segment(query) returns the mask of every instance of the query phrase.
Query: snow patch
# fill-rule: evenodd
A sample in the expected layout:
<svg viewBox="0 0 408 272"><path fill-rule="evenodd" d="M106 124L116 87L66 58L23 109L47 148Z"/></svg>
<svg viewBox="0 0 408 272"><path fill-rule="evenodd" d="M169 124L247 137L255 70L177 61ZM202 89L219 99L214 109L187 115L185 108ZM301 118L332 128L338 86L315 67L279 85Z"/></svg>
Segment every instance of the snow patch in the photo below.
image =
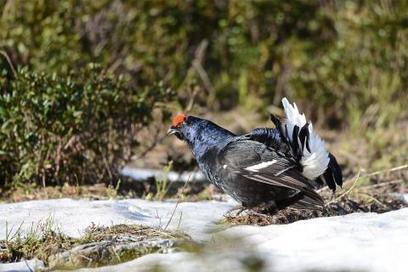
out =
<svg viewBox="0 0 408 272"><path fill-rule="evenodd" d="M152 169L137 168L126 166L119 172L124 176L126 176L138 181L142 181L147 180L151 178L162 179L166 178L169 182L183 182L181 183L190 182L199 182L204 183L209 182L201 171L185 172L180 173L174 171L166 172L162 170Z"/></svg>
<svg viewBox="0 0 408 272"><path fill-rule="evenodd" d="M151 267L159 263L168 271L202 271L207 268L213 271L228 271L231 267L235 272L244 271L240 259L244 259L255 251L264 260L265 271L343 271L400 272L407 271L406 254L408 247L408 208L381 214L371 213L356 213L343 216L310 219L284 225L272 225L263 227L253 226L237 226L216 232L209 232L223 215L237 203L209 201L190 203L179 203L174 213L175 202L167 201L161 202L136 199L108 201L96 201L62 199L54 200L34 201L0 205L0 239L5 239L5 225L7 220L9 229L13 226L17 227L23 222L22 228L26 230L34 223L52 217L64 233L77 237L92 223L103 225L109 225L122 223L164 227L174 212L173 220L169 224L169 229L180 229L199 241L208 241L204 256L191 253L150 254L129 262L107 267L79 270L84 272L115 271L125 271L134 270L136 266L139 271L150 271ZM0 271L27 271L25 263L18 263L18 268L13 268L7 264L0 265ZM227 246L231 238L240 240L233 248L221 249L218 244ZM216 242L217 246L211 248L211 244ZM408 200L408 195L403 196Z"/></svg>
<svg viewBox="0 0 408 272"><path fill-rule="evenodd" d="M6 235L6 225L7 223L9 231L12 226L16 230L20 225L23 231L29 230L33 225L51 218L64 234L74 237L80 237L83 233L85 229L93 223L97 225L108 226L115 224L141 224L154 227L165 227L168 223L168 229L178 229L187 232L193 239L202 240L208 235L207 232L214 224L214 222L220 220L226 212L238 204L233 201L225 202L213 201L191 202L183 202L178 204L174 201L150 201L139 199L91 201L87 200L58 199L54 200L29 201L25 202L6 204L1 205L0 214L0 240L5 239Z"/></svg>
<svg viewBox="0 0 408 272"><path fill-rule="evenodd" d="M34 260L27 260L19 262L3 264L0 264L0 271L3 272L27 272L40 271L45 268L45 266L43 262L37 259L32 259Z"/></svg>
<svg viewBox="0 0 408 272"><path fill-rule="evenodd" d="M246 242L255 244L258 250L264 254L268 254L271 267L273 266L275 271L305 271L314 270L321 271L334 270L339 271L343 270L362 271L407 271L405 258L408 247L408 208L382 214L370 213L358 213L342 216L305 220L286 225L274 225L261 228L250 226L243 226L235 227L225 231L225 234L243 236Z"/></svg>
<svg viewBox="0 0 408 272"><path fill-rule="evenodd" d="M141 271L151 271L152 267L158 264L166 271L227 271L244 272L246 267L238 261L254 251L258 251L259 256L264 260L264 271L278 272L295 271L359 271L382 272L407 272L406 255L408 248L408 208L382 214L368 213L359 213L343 216L305 220L285 225L273 225L264 227L252 226L237 226L218 233L212 237L212 242L223 240L227 241L233 237L241 237L242 241L233 250L216 247L205 250L203 254L198 256L190 253L151 254L129 262L114 266L94 269L81 269L82 272L128 271L136 267Z"/></svg>

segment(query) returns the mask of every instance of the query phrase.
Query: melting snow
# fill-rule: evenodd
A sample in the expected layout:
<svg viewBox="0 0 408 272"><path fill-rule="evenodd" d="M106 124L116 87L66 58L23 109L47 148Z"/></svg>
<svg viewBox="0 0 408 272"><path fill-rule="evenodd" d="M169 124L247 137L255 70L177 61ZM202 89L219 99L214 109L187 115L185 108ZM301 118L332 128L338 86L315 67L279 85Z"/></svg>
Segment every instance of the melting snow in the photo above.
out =
<svg viewBox="0 0 408 272"><path fill-rule="evenodd" d="M215 247L202 256L198 257L191 253L151 254L129 262L113 266L93 269L84 269L80 271L128 271L136 268L140 271L148 271L152 265L159 263L170 271L224 271L229 267L237 271L245 271L239 259L255 252L265 261L266 271L304 271L309 270L337 271L341 270L362 271L407 271L406 256L408 249L408 208L382 214L370 213L357 213L344 216L311 219L284 225L272 225L264 227L250 226L238 226L214 233L208 233L209 228L236 204L232 202L220 202L212 201L189 203L180 203L174 213L175 202L153 202L141 200L95 201L62 199L56 200L35 201L1 205L0 214L0 240L5 238L5 224L17 226L23 222L23 229L29 228L32 223L52 217L64 233L73 236L79 236L84 229L92 223L104 225L124 223L141 224L164 227L172 216L169 228L174 229L179 227L196 239L222 242L228 237L241 237L241 247L222 249ZM8 265L0 265L0 271L20 271L29 270L19 262L19 268ZM202 267L207 265L207 270Z"/></svg>
<svg viewBox="0 0 408 272"><path fill-rule="evenodd" d="M151 169L139 168L130 167L126 166L121 170L121 174L125 176L129 177L137 181L146 180L153 177L159 180L165 178L172 182L183 182L181 183L190 182L209 182L201 171L188 172L184 172L180 173L174 171L166 172L162 170Z"/></svg>
<svg viewBox="0 0 408 272"><path fill-rule="evenodd" d="M221 219L226 212L238 204L231 202L204 201L200 202L183 202L178 204L172 201L148 201L140 199L91 201L87 200L58 199L52 200L31 201L18 203L6 204L1 205L0 214L0 240L5 239L6 235L6 225L8 225L8 230L12 227L17 228L21 225L23 230L29 230L33 224L50 219L59 227L61 231L72 237L79 237L87 227L93 223L106 226L117 224L141 224L154 227L165 227L168 225L168 229L179 229L189 234L193 239L200 240L204 239L209 228L213 226L215 221Z"/></svg>

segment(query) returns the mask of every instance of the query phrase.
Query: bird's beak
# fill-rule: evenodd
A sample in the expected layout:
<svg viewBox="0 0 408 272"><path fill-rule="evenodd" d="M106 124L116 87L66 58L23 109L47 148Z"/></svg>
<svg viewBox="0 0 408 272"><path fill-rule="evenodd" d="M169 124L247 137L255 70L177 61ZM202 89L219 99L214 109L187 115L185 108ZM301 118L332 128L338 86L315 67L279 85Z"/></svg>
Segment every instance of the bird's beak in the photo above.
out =
<svg viewBox="0 0 408 272"><path fill-rule="evenodd" d="M175 135L178 139L183 140L183 137L179 129L175 127L171 127L167 132L167 135Z"/></svg>
<svg viewBox="0 0 408 272"><path fill-rule="evenodd" d="M173 127L172 127L167 131L167 135L172 135L180 132L179 131L177 128Z"/></svg>

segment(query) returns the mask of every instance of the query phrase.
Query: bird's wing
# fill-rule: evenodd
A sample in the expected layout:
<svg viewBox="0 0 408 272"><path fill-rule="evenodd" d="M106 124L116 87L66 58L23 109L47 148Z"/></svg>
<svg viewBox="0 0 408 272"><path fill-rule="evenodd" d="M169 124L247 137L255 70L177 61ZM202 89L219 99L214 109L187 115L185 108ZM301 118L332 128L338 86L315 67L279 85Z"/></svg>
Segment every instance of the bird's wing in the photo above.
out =
<svg viewBox="0 0 408 272"><path fill-rule="evenodd" d="M226 145L218 154L218 159L221 167L227 171L230 171L237 175L239 175L255 182L259 182L274 186L281 187L297 191L305 195L308 200L309 204L316 206L322 206L323 202L320 196L314 190L313 184L301 174L301 170L297 164L280 155L272 149L262 143L241 138Z"/></svg>
<svg viewBox="0 0 408 272"><path fill-rule="evenodd" d="M310 153L310 138L309 123L305 123L303 127L293 126L291 136L288 132L286 125L282 125L279 119L273 115L271 115L271 119L276 128L258 128L253 130L247 134L243 135L244 138L256 141L264 144L274 149L278 153L283 153L285 157L289 160L299 164L301 168L308 167L304 164L311 164L301 158L304 158L304 153ZM340 186L342 185L342 172L340 167L337 162L336 158L330 153L328 153L329 162L328 162L327 167L323 174L314 179L319 185L327 184L330 189L334 191L336 190L336 184Z"/></svg>

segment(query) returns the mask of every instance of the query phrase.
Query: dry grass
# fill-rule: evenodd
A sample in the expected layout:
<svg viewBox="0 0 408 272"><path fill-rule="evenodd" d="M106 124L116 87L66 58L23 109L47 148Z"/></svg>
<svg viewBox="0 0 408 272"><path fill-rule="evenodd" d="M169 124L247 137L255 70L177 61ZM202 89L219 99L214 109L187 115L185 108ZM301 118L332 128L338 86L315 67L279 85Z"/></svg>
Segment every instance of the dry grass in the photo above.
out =
<svg viewBox="0 0 408 272"><path fill-rule="evenodd" d="M0 262L15 262L24 259L28 259L37 258L46 261L49 256L63 250L69 249L75 244L75 240L61 233L51 219L47 220L36 225L32 225L30 229L24 234L21 230L21 226L16 229L6 227L6 239L0 242Z"/></svg>
<svg viewBox="0 0 408 272"><path fill-rule="evenodd" d="M234 225L240 225L244 224L251 225L258 225L262 226L274 224L284 224L291 223L296 221L309 219L319 217L328 217L348 214L358 212L373 212L382 213L402 208L408 206L402 199L395 197L380 195L374 195L376 196L367 197L367 201L361 201L351 198L348 196L344 196L340 199L325 206L325 207L322 211L314 210L300 210L289 208L282 210L275 214L260 214L258 213L254 214L250 212L246 214L236 216L227 214L222 222Z"/></svg>
<svg viewBox="0 0 408 272"><path fill-rule="evenodd" d="M152 253L164 253L178 246L185 241L190 241L189 236L179 232L160 229L137 225L116 225L108 227L103 227L92 225L87 229L82 237L78 238L71 238L61 233L53 224L50 220L32 227L27 233L23 234L20 228L16 230L8 230L7 240L0 241L0 262L15 262L24 259L31 259L36 258L43 261L51 269L70 269L82 267L96 267L100 266L120 263Z"/></svg>
<svg viewBox="0 0 408 272"><path fill-rule="evenodd" d="M0 192L1 199L6 202L17 202L33 200L53 199L64 198L72 198L76 199L81 198L96 199L108 199L114 195L115 188L113 188L104 184L100 184L80 186L76 186L70 185L66 183L62 186L48 186L44 187L36 185L28 185L24 187L16 187L11 190L2 193Z"/></svg>

